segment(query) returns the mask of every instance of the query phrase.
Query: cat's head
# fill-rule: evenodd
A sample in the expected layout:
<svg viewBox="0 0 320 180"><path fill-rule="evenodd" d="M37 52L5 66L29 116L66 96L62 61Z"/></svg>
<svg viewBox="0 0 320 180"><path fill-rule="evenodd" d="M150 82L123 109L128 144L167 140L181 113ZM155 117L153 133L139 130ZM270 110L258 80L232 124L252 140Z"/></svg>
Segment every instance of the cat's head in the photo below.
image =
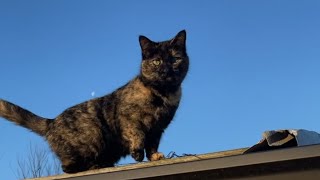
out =
<svg viewBox="0 0 320 180"><path fill-rule="evenodd" d="M189 59L187 55L186 48L186 31L182 30L172 39L167 41L159 42L154 42L144 36L140 36L139 40L142 51L141 76L143 78L144 82L154 86L163 87L161 88L172 87L176 87L180 86L187 73L189 65Z"/></svg>

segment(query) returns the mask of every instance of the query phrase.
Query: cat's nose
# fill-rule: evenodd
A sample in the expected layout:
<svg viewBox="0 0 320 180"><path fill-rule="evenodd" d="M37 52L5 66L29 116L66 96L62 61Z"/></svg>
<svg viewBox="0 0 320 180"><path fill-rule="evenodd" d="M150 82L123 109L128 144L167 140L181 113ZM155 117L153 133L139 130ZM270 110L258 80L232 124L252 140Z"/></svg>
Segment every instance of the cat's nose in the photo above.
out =
<svg viewBox="0 0 320 180"><path fill-rule="evenodd" d="M168 68L164 68L163 71L164 73L168 73L169 71L169 69Z"/></svg>
<svg viewBox="0 0 320 180"><path fill-rule="evenodd" d="M179 68L178 67L174 67L173 70L176 74L177 73L179 72Z"/></svg>

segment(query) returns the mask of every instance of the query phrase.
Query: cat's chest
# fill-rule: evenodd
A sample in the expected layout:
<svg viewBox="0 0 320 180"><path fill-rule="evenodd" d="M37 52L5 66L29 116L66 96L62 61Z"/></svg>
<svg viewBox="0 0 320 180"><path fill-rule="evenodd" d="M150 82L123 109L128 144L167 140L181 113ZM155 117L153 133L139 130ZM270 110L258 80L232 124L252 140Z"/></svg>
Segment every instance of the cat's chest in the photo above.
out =
<svg viewBox="0 0 320 180"><path fill-rule="evenodd" d="M157 94L153 94L150 100L148 100L145 105L147 107L141 110L146 114L149 114L149 118L148 118L151 124L157 123L160 122L164 122L165 124L169 123L172 119L179 104L181 97L181 90L178 91L174 93L170 94L166 96L162 96Z"/></svg>
<svg viewBox="0 0 320 180"><path fill-rule="evenodd" d="M159 93L159 92L142 85L140 81L134 81L129 85L122 91L121 96L120 104L121 112L128 115L131 120L142 120L146 123L143 124L154 124L160 121L169 121L172 119L181 99L181 88L178 88L175 92L163 94Z"/></svg>
<svg viewBox="0 0 320 180"><path fill-rule="evenodd" d="M181 98L181 89L179 89L175 92L164 95L158 93L150 90L143 90L139 89L139 90L131 92L127 98L126 98L128 102L141 105L143 107L148 108L152 108L160 109L178 106L179 103Z"/></svg>
<svg viewBox="0 0 320 180"><path fill-rule="evenodd" d="M174 92L165 94L161 94L155 90L149 88L145 86L144 86L142 82L138 80L136 80L132 82L121 92L121 95L123 103L133 104L137 104L145 106L155 107L162 106L174 106L178 105L181 97L181 88L179 88Z"/></svg>
<svg viewBox="0 0 320 180"><path fill-rule="evenodd" d="M155 107L162 108L168 108L178 106L179 103L181 98L181 90L178 91L174 93L169 94L165 96L157 94L153 94L153 97L151 99L151 105L152 103Z"/></svg>
<svg viewBox="0 0 320 180"><path fill-rule="evenodd" d="M126 121L136 122L138 121L143 123L147 131L156 127L161 128L166 128L169 124L173 118L176 110L179 104L181 96L181 89L180 89L173 93L167 94L166 96L158 94L151 90L145 89L139 88L141 89L137 89L123 93L122 99L118 107L120 110L120 117L125 117Z"/></svg>

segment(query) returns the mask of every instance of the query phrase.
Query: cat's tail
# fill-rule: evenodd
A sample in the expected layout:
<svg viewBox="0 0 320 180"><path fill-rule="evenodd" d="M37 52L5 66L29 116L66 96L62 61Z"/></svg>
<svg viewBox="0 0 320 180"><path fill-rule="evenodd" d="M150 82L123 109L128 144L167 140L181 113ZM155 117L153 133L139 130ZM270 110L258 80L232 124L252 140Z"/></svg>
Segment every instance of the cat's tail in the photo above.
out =
<svg viewBox="0 0 320 180"><path fill-rule="evenodd" d="M44 136L48 130L50 122L54 122L52 120L40 117L27 110L24 109L14 104L4 100L0 99L0 117L2 117L16 124L26 128L42 136Z"/></svg>

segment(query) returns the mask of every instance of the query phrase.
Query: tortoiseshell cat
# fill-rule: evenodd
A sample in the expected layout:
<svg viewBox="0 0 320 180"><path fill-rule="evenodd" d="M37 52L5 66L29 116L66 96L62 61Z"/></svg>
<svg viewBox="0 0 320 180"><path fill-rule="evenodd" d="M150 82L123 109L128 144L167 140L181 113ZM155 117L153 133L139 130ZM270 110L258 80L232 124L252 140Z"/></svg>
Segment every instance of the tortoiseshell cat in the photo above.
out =
<svg viewBox="0 0 320 180"><path fill-rule="evenodd" d="M55 119L49 119L40 117L18 106L4 100L0 99L0 116L28 129L44 137L49 143L51 148L61 160L63 171L69 173L74 173L90 169L94 169L113 166L120 158L129 154L137 161L143 161L146 152L146 157L151 161L163 159L164 155L157 151L162 134L172 120L180 102L181 94L181 84L187 73L189 64L189 60L186 51L186 32L183 30L176 35L173 39L162 42L154 42L143 36L138 37L142 51L142 56L141 69L139 75L134 78L129 82L112 93L105 96L93 99L74 106L67 109Z"/></svg>

